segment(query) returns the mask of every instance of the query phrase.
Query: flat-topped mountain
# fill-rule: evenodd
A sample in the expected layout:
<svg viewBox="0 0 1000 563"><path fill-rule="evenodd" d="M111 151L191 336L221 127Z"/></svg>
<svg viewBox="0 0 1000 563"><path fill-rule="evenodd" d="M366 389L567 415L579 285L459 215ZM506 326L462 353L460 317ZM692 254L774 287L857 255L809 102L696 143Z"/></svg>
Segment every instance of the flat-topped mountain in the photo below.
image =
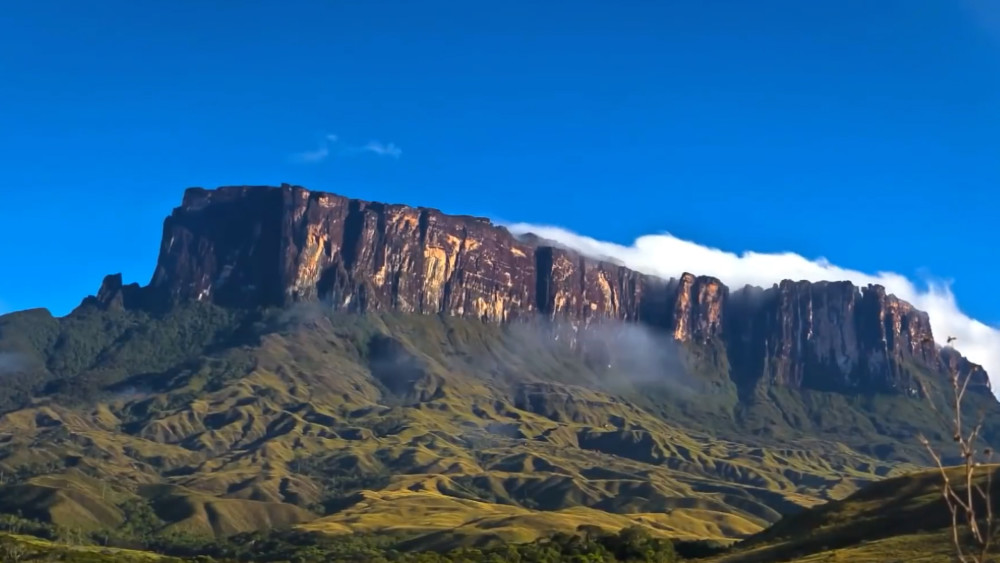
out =
<svg viewBox="0 0 1000 563"><path fill-rule="evenodd" d="M581 326L608 321L639 322L671 333L677 341L722 339L731 358L739 358L732 377L743 390L762 384L829 390L862 390L920 395L922 391L909 366L914 361L943 373L951 361L974 373L976 387L990 388L985 371L950 352L942 356L935 344L927 314L876 286L858 287L848 282L783 281L768 289L748 287L731 290L718 279L688 274L666 281L548 244L534 237L519 237L483 218L448 215L432 209L368 202L285 184L279 187L243 186L186 190L182 204L166 219L156 271L148 287L121 287L121 277L108 277L96 298L108 306L138 303L161 306L188 300L240 307L283 306L302 301L320 301L337 311L443 314L503 323L540 316Z"/></svg>
<svg viewBox="0 0 1000 563"><path fill-rule="evenodd" d="M166 220L156 268L148 285L124 284L121 275L107 275L97 293L64 318L36 309L0 316L0 511L94 533L149 534L191 533L216 536L289 525L330 534L401 533L408 547L435 547L529 540L556 532L576 533L583 524L613 531L636 524L657 537L728 540L748 536L798 510L845 497L866 484L931 462L916 436L921 433L947 454L952 436L930 405L946 416L950 369L972 378L968 414L984 413L983 439L1000 437L1000 410L983 369L935 343L927 315L876 286L786 280L767 288L729 288L720 280L688 274L668 281L572 251L534 236L517 236L483 218L447 215L430 209L375 203L284 185L276 187L191 188Z"/></svg>

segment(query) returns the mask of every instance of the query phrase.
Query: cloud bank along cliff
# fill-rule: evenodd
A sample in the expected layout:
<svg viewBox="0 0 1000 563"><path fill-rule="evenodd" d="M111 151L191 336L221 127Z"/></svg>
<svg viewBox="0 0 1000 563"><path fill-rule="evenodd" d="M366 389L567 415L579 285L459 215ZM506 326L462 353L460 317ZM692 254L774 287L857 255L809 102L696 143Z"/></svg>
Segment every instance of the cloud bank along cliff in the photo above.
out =
<svg viewBox="0 0 1000 563"><path fill-rule="evenodd" d="M950 335L957 338L953 346L970 360L983 366L991 376L994 392L1000 392L997 384L1000 377L1000 330L972 318L962 312L948 285L930 282L926 290L919 289L915 283L901 274L886 272L870 274L834 265L823 259L811 260L792 252L768 254L749 251L738 254L700 245L665 233L639 237L629 246L593 239L555 226L514 223L505 226L513 233L522 235L530 233L557 243L587 256L615 260L636 271L665 278L677 277L687 271L718 278L732 287L751 286L768 287L785 279L814 281L849 281L861 287L873 284L884 286L888 292L928 313L935 340L943 346Z"/></svg>

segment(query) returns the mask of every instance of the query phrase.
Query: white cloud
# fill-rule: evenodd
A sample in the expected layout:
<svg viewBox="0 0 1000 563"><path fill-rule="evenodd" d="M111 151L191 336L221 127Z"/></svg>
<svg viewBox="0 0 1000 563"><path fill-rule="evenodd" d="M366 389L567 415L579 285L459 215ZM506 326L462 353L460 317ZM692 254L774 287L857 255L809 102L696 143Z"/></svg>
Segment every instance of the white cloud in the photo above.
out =
<svg viewBox="0 0 1000 563"><path fill-rule="evenodd" d="M304 151L293 156L294 159L300 162L307 163L311 163L320 162L326 159L329 155L329 148L326 146L322 146L312 151Z"/></svg>
<svg viewBox="0 0 1000 563"><path fill-rule="evenodd" d="M384 144L378 141L371 141L362 148L362 150L370 152L380 156L386 156L398 159L401 154L401 149L393 143Z"/></svg>
<svg viewBox="0 0 1000 563"><path fill-rule="evenodd" d="M784 279L819 281L851 281L857 285L878 284L897 296L929 314L935 338L942 346L950 335L958 338L953 346L971 360L984 366L991 376L994 390L1000 391L1000 330L972 318L961 311L947 282L930 282L924 290L904 275L891 272L866 273L834 265L822 258L811 260L791 252L766 254L749 251L738 254L704 246L666 234L640 236L629 246L595 240L557 227L525 224L505 225L516 234L533 233L593 257L614 259L637 271L666 278L677 277L685 272L716 277L734 289L748 284L767 288Z"/></svg>
<svg viewBox="0 0 1000 563"><path fill-rule="evenodd" d="M327 134L320 141L316 149L302 152L292 155L293 161L301 163L318 163L326 160L334 153L333 146L338 143L339 139L337 135ZM344 146L337 153L341 155L356 155L362 153L371 153L376 155L397 158L401 156L401 149L394 143L383 143L375 139L362 146Z"/></svg>
<svg viewBox="0 0 1000 563"><path fill-rule="evenodd" d="M326 134L321 139L317 148L313 150L297 153L292 156L293 160L303 163L316 163L325 160L330 154L331 145L337 142L338 136L331 134Z"/></svg>

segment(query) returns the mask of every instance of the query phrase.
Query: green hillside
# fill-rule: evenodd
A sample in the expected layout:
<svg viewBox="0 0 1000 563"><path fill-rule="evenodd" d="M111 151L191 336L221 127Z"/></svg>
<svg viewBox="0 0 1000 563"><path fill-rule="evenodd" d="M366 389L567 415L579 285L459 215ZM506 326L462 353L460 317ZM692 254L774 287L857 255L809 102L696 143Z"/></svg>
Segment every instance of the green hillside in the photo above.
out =
<svg viewBox="0 0 1000 563"><path fill-rule="evenodd" d="M781 561L857 561L861 562L912 561L953 561L954 549L950 532L951 521L950 514L941 496L942 475L935 469L884 480L870 485L840 501L834 501L783 519L765 531L745 540L731 552L709 560L719 563L745 563ZM997 474L998 465L980 469L976 482L985 487L990 473ZM961 473L957 468L950 472L954 483L963 483ZM994 493L994 505L1000 508Z"/></svg>
<svg viewBox="0 0 1000 563"><path fill-rule="evenodd" d="M946 444L942 426L919 399L888 395L853 396L762 387L747 395L734 389L720 344L678 345L667 335L632 326L605 326L579 332L541 322L498 325L451 317L340 314L307 304L287 310L237 311L194 302L161 314L83 307L62 320L36 309L0 317L0 352L18 361L0 395L0 511L90 534L103 530L218 537L264 529L293 527L330 534L390 534L407 537L410 547L442 549L493 542L525 542L591 525L611 533L635 525L655 537L728 542L757 534L786 515L852 494L864 485L926 464L916 431Z"/></svg>

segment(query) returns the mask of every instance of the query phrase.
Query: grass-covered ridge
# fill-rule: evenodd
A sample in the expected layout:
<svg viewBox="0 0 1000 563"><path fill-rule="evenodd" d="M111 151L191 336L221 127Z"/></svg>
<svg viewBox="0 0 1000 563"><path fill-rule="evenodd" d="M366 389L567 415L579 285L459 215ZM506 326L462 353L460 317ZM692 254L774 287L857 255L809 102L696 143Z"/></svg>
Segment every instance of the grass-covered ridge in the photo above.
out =
<svg viewBox="0 0 1000 563"><path fill-rule="evenodd" d="M912 473L874 483L840 501L833 501L783 519L768 529L745 540L730 552L710 560L719 563L761 563L773 561L819 561L823 560L878 561L951 561L955 557L950 535L951 517L941 495L942 476L937 469ZM983 466L975 482L985 487L988 482L988 473L997 474L998 466ZM958 467L950 470L950 478L956 483L963 482ZM994 476L993 500L995 508L1000 508L996 487L997 480Z"/></svg>
<svg viewBox="0 0 1000 563"><path fill-rule="evenodd" d="M170 534L221 537L273 528L294 528L331 534L403 534L412 548L439 549L502 542L528 542L590 524L609 534L633 525L654 538L731 541L758 533L787 514L849 495L865 484L912 469L926 461L914 436L917 430L940 442L946 438L919 400L896 396L852 396L764 387L742 397L732 382L721 344L679 345L668 336L630 325L599 326L581 332L540 322L497 325L450 317L339 314L311 305L272 311L235 311L192 302L160 314L84 307L65 319L54 319L42 310L0 316L0 352L17 360L0 395L0 510L88 534L123 529L147 536Z"/></svg>

